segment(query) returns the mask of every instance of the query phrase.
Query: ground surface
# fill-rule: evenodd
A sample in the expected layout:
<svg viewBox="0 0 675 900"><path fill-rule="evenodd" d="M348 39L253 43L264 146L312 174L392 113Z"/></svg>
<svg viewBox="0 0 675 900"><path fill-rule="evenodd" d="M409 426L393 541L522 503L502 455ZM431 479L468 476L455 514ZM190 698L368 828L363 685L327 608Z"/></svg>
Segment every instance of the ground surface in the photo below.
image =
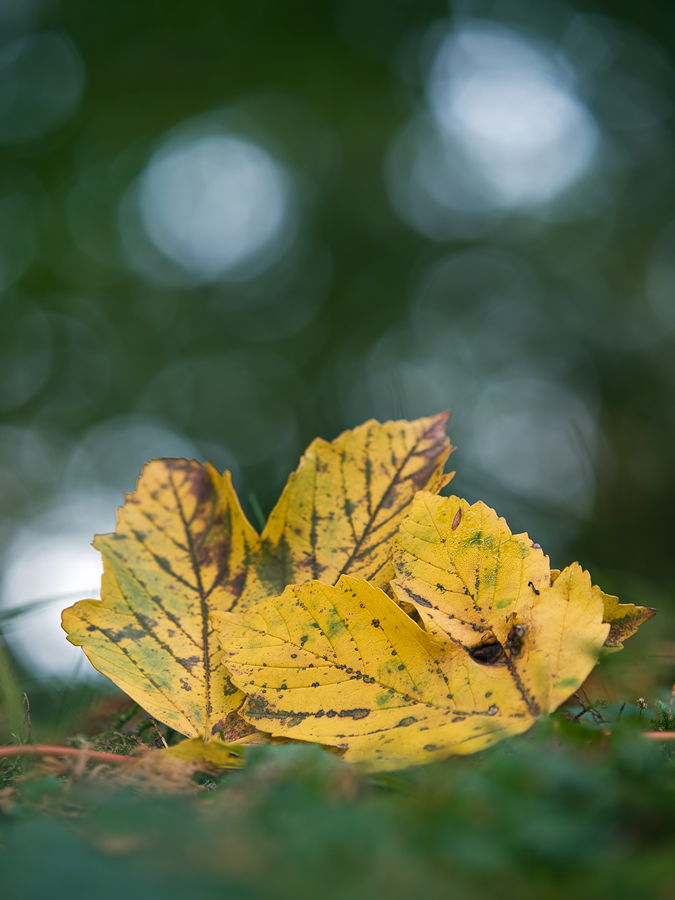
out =
<svg viewBox="0 0 675 900"><path fill-rule="evenodd" d="M364 776L317 747L298 745L262 747L250 752L245 768L214 775L152 772L136 779L125 771L54 762L5 761L0 768L0 879L4 896L27 898L196 898L376 898L608 897L675 896L675 766L669 744L644 739L645 728L674 726L667 708L641 710L633 703L602 705L573 721L580 708L571 708L523 737L476 756L388 776ZM89 746L131 752L160 741L155 726L139 713L124 723L125 707L97 703L89 713L94 728L107 716L110 729L89 740Z"/></svg>

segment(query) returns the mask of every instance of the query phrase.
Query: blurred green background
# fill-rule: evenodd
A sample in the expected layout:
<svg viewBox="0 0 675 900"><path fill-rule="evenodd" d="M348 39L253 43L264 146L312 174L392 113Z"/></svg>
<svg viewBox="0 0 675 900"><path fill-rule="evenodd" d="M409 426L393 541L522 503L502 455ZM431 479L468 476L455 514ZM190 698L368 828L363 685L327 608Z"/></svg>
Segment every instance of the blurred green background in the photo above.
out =
<svg viewBox="0 0 675 900"><path fill-rule="evenodd" d="M67 646L58 628L59 609L84 595L96 596L101 563L89 545L93 533L114 528L114 512L149 457L189 455L229 469L253 522L269 511L303 449L316 434L328 439L368 418L414 417L450 408L455 493L483 500L544 546L557 566L577 557L606 589L663 611L648 627L670 669L674 523L675 281L675 9L662 4L392 0L200 2L1 0L0 22L0 604L7 609L54 598L3 628L17 664L28 678L68 681L90 676L80 651Z"/></svg>

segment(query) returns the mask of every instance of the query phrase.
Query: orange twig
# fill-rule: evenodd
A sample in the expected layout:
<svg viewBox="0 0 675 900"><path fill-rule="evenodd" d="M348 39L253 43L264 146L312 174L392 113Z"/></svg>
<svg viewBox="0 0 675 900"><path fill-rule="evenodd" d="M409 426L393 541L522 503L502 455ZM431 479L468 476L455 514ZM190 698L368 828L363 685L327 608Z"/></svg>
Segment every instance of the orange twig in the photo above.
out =
<svg viewBox="0 0 675 900"><path fill-rule="evenodd" d="M123 765L138 762L140 758L101 751L46 745L12 745L10 746L0 747L0 758L4 758L24 756L61 757L84 757L94 762Z"/></svg>
<svg viewBox="0 0 675 900"><path fill-rule="evenodd" d="M675 741L675 731L666 731L662 732L658 731L643 732L644 737L656 741Z"/></svg>

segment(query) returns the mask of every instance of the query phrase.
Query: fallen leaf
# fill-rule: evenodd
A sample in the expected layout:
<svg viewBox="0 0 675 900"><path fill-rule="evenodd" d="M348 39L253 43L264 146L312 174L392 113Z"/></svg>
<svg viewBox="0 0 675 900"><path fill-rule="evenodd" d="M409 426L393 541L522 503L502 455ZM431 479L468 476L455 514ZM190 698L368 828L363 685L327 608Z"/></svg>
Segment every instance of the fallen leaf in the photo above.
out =
<svg viewBox="0 0 675 900"><path fill-rule="evenodd" d="M483 749L508 734L517 734L529 728L536 717L505 667L479 665L459 644L443 644L424 631L386 593L363 580L342 576L335 587L318 582L288 587L280 597L265 601L247 613L213 613L212 620L226 647L225 660L234 682L249 695L241 713L248 722L274 735L336 747L346 760L380 771L430 762L453 753L467 754Z"/></svg>
<svg viewBox="0 0 675 900"><path fill-rule="evenodd" d="M156 718L187 737L218 738L233 742L245 740L254 730L243 728L235 712L242 699L221 663L222 651L209 625L208 614L212 609L230 607L240 594L249 558L259 545L259 538L242 513L228 472L221 476L213 466L182 460L155 460L144 467L135 492L128 495L119 515L115 534L97 536L93 544L103 557L102 601L82 600L62 613L62 625L71 643L82 647L92 664Z"/></svg>
<svg viewBox="0 0 675 900"><path fill-rule="evenodd" d="M250 567L245 588L236 606L243 611L266 597L279 595L288 584L302 584L314 579L333 585L343 573L363 578L378 586L386 586L394 575L391 565L391 542L417 491L423 489L437 493L453 477L442 472L452 448L445 432L449 413L409 422L402 421L380 424L372 420L340 435L332 444L318 438L309 446L296 472L292 474L261 536L262 548Z"/></svg>
<svg viewBox="0 0 675 900"><path fill-rule="evenodd" d="M397 578L392 584L398 601L407 601L417 609L427 630L421 628L386 594L362 580L343 577L334 588L317 582L287 588L279 598L267 600L248 613L215 613L212 618L225 650L225 662L235 683L249 695L241 714L249 723L272 734L341 748L345 759L375 769L391 769L428 762L451 754L475 752L506 736L521 733L577 690L596 663L610 626L603 623L603 595L577 563L570 565L552 586L547 556L525 535L512 535L503 519L486 506L420 492L401 525L393 557Z"/></svg>
<svg viewBox="0 0 675 900"><path fill-rule="evenodd" d="M241 749L224 744L219 741L213 741L206 743L200 738L192 738L154 752L158 753L167 758L176 759L199 766L203 766L207 770L223 768L240 768L244 763L244 755Z"/></svg>
<svg viewBox="0 0 675 900"><path fill-rule="evenodd" d="M611 652L623 649L623 642L634 635L643 624L658 613L656 609L637 605L630 603L622 604L617 597L602 592L604 607L603 621L610 624L610 630L604 646L605 651ZM560 570L551 569L551 576L552 583L559 576Z"/></svg>
<svg viewBox="0 0 675 900"><path fill-rule="evenodd" d="M617 597L603 593L602 594L604 605L604 616L603 621L610 624L610 629L608 637L605 643L605 648L609 650L623 650L623 642L635 634L640 626L656 614L657 609L639 606L631 603L625 604L620 603Z"/></svg>
<svg viewBox="0 0 675 900"><path fill-rule="evenodd" d="M210 611L252 608L263 599L280 594L289 582L305 582L315 577L333 583L341 573L355 573L384 584L391 576L391 543L418 487L437 491L450 479L441 472L451 449L445 433L447 413L413 422L367 423L338 437L334 442L314 441L291 477L260 538L245 518L227 473L221 476L213 466L182 460L156 460L145 466L134 494L126 496L115 534L96 537L94 545L104 557L101 601L83 600L63 612L62 623L70 642L82 647L92 664L156 718L188 737L238 744L266 740L237 715L245 696L235 688L221 663L222 652L209 624Z"/></svg>
<svg viewBox="0 0 675 900"><path fill-rule="evenodd" d="M562 571L552 584L549 557L525 534L512 535L504 519L480 501L472 506L457 497L443 498L420 491L402 524L392 557L397 578L391 583L397 598L413 604L428 630L441 638L446 636L465 647L476 659L505 666L537 712L551 712L577 690L596 663L611 626L603 621L604 609L603 594L576 562Z"/></svg>

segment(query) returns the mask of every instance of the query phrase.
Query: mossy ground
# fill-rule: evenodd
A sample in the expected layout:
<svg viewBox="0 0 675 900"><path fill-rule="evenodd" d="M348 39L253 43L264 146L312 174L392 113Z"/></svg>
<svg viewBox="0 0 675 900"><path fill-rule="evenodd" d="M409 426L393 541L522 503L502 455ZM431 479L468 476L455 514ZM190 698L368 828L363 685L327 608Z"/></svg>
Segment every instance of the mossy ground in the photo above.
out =
<svg viewBox="0 0 675 900"><path fill-rule="evenodd" d="M392 775L364 775L319 748L305 745L268 746L250 749L245 769L225 771L218 777L195 775L189 787L167 792L161 783L126 784L27 762L6 761L0 768L0 880L4 895L25 898L189 898L361 898L624 897L647 896L669 898L675 894L675 765L670 744L658 744L642 737L646 727L673 728L673 712L665 702L654 712L632 704L599 704L576 720L577 709L561 713L520 739L504 743L483 754ZM111 727L88 739L91 747L128 752L160 741L153 723L139 713L127 718L128 711L108 710ZM90 709L92 722L99 722L105 705Z"/></svg>

